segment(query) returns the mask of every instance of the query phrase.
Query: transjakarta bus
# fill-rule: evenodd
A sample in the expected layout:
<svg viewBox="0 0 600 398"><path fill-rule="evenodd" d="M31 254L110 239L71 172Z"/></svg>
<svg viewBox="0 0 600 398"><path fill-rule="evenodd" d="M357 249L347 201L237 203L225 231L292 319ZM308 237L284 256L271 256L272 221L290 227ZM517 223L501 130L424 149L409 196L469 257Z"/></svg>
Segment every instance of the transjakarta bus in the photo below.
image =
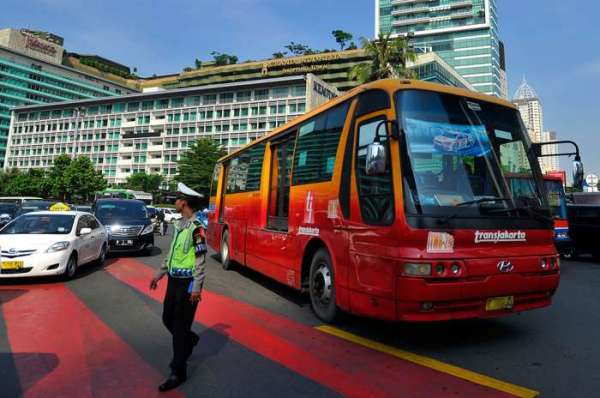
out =
<svg viewBox="0 0 600 398"><path fill-rule="evenodd" d="M236 261L293 288L309 292L313 310L322 321L332 321L340 309L356 314L390 320L427 321L494 316L549 306L559 283L559 263L553 243L553 226L539 165L515 105L500 99L442 85L413 81L383 80L358 87L279 128L238 151L219 160L214 173L209 211L208 243L220 254L224 269ZM511 193L504 171L513 169L531 176L535 188L523 196Z"/></svg>

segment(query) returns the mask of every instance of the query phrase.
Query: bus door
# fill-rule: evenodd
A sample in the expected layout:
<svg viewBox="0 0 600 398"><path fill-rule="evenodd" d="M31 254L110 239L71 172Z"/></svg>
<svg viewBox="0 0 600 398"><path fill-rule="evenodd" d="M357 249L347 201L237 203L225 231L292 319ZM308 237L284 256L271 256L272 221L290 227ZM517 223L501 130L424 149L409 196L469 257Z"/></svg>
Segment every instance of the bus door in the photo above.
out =
<svg viewBox="0 0 600 398"><path fill-rule="evenodd" d="M288 283L288 279L286 267L289 267L288 251L291 238L288 232L289 226L289 212L291 173L296 132L292 134L287 134L283 137L277 137L270 142L270 174L268 181L267 205L260 208L266 209L266 226L257 232L257 239L252 243L255 247L252 251L255 258L252 265L260 271L265 273L284 283Z"/></svg>
<svg viewBox="0 0 600 398"><path fill-rule="evenodd" d="M354 132L355 145L353 151L354 158L353 177L351 183L350 219L347 225L350 242L350 257L351 269L349 273L350 305L352 312L373 314L385 318L393 318L395 314L394 292L395 270L395 258L397 258L398 237L394 232L393 225L395 221L396 203L401 202L395 199L393 164L399 164L397 141L389 139L388 121L390 103L388 93L378 90L373 90L360 95L355 115ZM368 146L375 141L379 141L386 153L385 169L375 175L367 172L366 158Z"/></svg>

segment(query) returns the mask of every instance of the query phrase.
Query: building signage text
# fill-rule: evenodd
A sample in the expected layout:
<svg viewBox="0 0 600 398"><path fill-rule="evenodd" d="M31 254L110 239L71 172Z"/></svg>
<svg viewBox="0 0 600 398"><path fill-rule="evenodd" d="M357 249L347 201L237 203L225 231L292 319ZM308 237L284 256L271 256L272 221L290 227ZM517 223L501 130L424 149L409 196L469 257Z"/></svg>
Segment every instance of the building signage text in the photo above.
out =
<svg viewBox="0 0 600 398"><path fill-rule="evenodd" d="M31 36L26 36L26 40L25 47L32 50L51 56L55 56L57 52L56 48L49 44L47 44L36 38Z"/></svg>

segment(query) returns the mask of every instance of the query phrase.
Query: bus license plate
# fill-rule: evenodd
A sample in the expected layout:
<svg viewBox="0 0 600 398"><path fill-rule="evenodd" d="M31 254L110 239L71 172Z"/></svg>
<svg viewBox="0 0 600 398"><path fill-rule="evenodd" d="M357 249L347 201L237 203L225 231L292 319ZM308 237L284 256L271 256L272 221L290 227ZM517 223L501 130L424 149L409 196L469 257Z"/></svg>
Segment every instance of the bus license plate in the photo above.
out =
<svg viewBox="0 0 600 398"><path fill-rule="evenodd" d="M513 308L514 302L514 296L507 296L505 297L496 297L487 299L486 304L486 311L507 310Z"/></svg>
<svg viewBox="0 0 600 398"><path fill-rule="evenodd" d="M117 246L133 246L133 240L117 240L116 243Z"/></svg>
<svg viewBox="0 0 600 398"><path fill-rule="evenodd" d="M25 262L21 261L2 261L0 265L0 269L5 270L14 270L23 268Z"/></svg>

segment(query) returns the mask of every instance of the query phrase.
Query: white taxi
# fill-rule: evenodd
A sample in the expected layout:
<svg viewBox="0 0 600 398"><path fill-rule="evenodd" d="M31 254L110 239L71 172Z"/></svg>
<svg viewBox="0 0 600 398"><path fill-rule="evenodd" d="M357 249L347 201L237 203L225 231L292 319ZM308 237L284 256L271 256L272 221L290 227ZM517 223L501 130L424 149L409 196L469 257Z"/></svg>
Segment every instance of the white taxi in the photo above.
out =
<svg viewBox="0 0 600 398"><path fill-rule="evenodd" d="M39 211L25 214L13 220L0 230L0 278L26 277L56 275L62 275L68 279L74 277L78 266L95 261L101 264L105 261L108 248L108 234L100 222L91 214L78 211Z"/></svg>

